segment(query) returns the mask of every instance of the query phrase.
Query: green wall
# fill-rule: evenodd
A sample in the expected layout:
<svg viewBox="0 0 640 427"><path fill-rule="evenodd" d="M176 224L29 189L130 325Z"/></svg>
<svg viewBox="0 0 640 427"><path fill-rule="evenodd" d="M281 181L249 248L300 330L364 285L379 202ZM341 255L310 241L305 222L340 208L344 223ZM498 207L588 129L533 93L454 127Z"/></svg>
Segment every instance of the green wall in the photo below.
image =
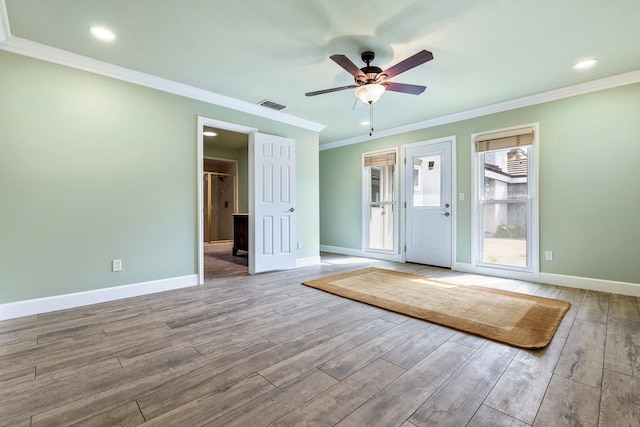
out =
<svg viewBox="0 0 640 427"><path fill-rule="evenodd" d="M362 240L362 210L361 153L454 135L457 139L457 193L465 192L465 201L457 201L456 224L457 228L456 261L463 263L471 263L471 134L538 122L540 126L540 199L540 251L554 250L554 260L549 262L540 257L540 272L634 283L640 283L640 193L637 188L640 181L640 84L635 84L430 128L320 152L320 216L321 244L360 250Z"/></svg>
<svg viewBox="0 0 640 427"><path fill-rule="evenodd" d="M297 141L297 222L298 240L304 242L297 258L317 257L319 244L318 167L318 133L174 95L11 53L0 51L0 253L0 304L174 277L197 274L197 251L196 136L198 115L254 128L261 132L293 138ZM112 259L123 259L123 272L111 272Z"/></svg>

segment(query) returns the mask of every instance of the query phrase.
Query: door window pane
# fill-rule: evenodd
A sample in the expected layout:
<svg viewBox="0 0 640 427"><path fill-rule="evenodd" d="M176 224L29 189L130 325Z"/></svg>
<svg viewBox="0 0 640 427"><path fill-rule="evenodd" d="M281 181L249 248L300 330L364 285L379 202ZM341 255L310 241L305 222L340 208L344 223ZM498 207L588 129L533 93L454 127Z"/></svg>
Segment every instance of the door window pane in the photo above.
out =
<svg viewBox="0 0 640 427"><path fill-rule="evenodd" d="M433 155L413 158L414 172L414 189L412 203L413 207L441 207L442 195L442 154L438 153Z"/></svg>
<svg viewBox="0 0 640 427"><path fill-rule="evenodd" d="M526 215L527 207L526 203L485 203L483 210L483 228L482 255L482 262L523 267L527 266L527 232Z"/></svg>

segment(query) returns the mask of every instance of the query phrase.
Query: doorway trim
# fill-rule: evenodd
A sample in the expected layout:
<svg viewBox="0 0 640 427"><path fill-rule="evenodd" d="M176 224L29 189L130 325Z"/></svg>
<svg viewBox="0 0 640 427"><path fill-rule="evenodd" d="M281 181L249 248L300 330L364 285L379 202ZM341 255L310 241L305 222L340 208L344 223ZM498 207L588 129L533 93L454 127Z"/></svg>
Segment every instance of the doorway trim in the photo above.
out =
<svg viewBox="0 0 640 427"><path fill-rule="evenodd" d="M406 231L407 227L406 222L406 215L408 199L405 180L407 164L407 157L406 153L408 149L419 147L425 147L434 144L449 142L451 150L451 195L451 211L452 217L451 240L451 269L456 271L456 262L457 220L457 199L456 195L457 187L457 178L456 135L445 137L403 145L401 147L402 158L401 167L401 188L400 195L402 219L400 223L401 230L400 231L401 242L402 262L406 262L406 244L407 240Z"/></svg>
<svg viewBox="0 0 640 427"><path fill-rule="evenodd" d="M245 126L217 120L201 116L197 116L197 151L196 155L197 169L196 179L197 187L197 254L198 265L197 267L198 273L198 285L204 284L204 240L203 189L202 177L204 170L203 162L204 160L204 139L203 130L204 126L208 126L227 130L248 135L249 140L251 141L258 129ZM251 171L249 171L248 181L250 190L253 186L254 177ZM252 197L251 190L248 198ZM248 256L252 256L251 251Z"/></svg>

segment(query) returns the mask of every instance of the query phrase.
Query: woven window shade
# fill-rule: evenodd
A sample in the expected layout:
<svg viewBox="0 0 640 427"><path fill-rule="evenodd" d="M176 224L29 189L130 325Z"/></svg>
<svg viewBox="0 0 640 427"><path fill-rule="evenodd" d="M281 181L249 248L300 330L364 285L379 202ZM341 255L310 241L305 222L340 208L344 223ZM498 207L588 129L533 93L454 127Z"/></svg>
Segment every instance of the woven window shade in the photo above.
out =
<svg viewBox="0 0 640 427"><path fill-rule="evenodd" d="M504 149L522 146L531 145L533 144L534 136L534 132L533 128L522 128L512 130L480 135L475 138L476 151L481 152Z"/></svg>
<svg viewBox="0 0 640 427"><path fill-rule="evenodd" d="M386 152L384 153L378 153L367 155L365 155L364 160L364 167L379 166L396 165L396 152Z"/></svg>

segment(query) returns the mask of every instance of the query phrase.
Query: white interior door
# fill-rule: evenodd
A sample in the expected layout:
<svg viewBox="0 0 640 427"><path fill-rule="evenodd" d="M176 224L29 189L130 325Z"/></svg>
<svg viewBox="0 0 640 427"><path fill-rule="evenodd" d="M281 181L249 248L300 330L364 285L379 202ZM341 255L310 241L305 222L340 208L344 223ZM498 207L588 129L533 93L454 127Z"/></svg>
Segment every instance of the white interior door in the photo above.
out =
<svg viewBox="0 0 640 427"><path fill-rule="evenodd" d="M405 261L450 268L452 264L452 227L453 215L451 190L452 186L452 140L433 143L427 143L405 148L405 196L406 206L405 215L406 246Z"/></svg>
<svg viewBox="0 0 640 427"><path fill-rule="evenodd" d="M253 138L250 138L250 169L253 175L249 201L249 244L251 249L249 259L249 273L253 274L266 271L286 269L295 267L296 261L295 245L296 237L295 192L295 140L265 134L255 133Z"/></svg>

